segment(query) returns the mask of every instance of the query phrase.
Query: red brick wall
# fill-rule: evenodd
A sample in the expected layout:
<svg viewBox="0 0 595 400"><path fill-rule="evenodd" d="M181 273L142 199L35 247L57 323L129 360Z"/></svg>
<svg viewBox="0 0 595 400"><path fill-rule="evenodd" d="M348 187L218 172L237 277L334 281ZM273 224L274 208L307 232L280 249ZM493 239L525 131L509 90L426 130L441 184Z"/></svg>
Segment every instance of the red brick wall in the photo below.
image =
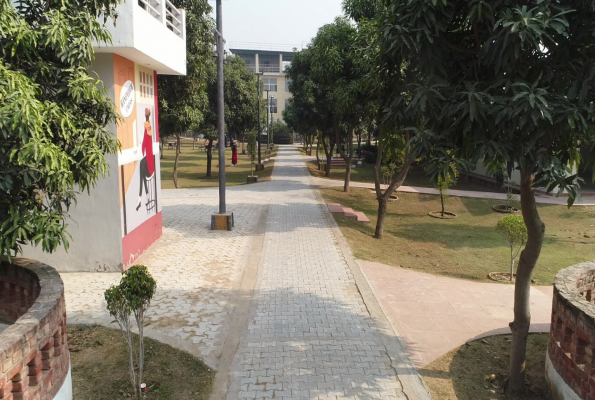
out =
<svg viewBox="0 0 595 400"><path fill-rule="evenodd" d="M0 267L0 299L4 299L0 308L0 319L14 323L0 334L0 362L2 369L0 376L0 400L52 400L60 389L69 371L69 356L66 337L66 316L63 283L59 275L53 268L32 260L18 259L12 264L3 263Z"/></svg>
<svg viewBox="0 0 595 400"><path fill-rule="evenodd" d="M595 279L595 263L585 263L562 270L556 277L554 288L554 293L551 328L548 349L548 355L556 371L581 399L595 400L595 342L595 293L593 286Z"/></svg>

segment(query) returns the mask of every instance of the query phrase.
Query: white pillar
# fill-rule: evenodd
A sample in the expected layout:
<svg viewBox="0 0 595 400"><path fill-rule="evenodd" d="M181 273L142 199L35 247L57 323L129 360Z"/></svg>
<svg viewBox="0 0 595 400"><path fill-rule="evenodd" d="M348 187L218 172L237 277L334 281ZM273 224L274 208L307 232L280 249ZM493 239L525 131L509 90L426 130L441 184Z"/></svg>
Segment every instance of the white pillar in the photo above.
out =
<svg viewBox="0 0 595 400"><path fill-rule="evenodd" d="M257 52L255 55L255 61L256 67L255 72L257 73L261 72L259 70L259 55Z"/></svg>

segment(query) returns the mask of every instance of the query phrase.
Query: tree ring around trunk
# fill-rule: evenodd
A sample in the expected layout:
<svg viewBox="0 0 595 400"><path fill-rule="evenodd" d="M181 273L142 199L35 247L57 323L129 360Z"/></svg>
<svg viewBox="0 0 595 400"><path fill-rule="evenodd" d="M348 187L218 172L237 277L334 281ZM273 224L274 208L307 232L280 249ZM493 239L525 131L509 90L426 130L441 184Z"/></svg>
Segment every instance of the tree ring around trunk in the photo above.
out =
<svg viewBox="0 0 595 400"><path fill-rule="evenodd" d="M495 212L509 214L517 213L519 210L519 209L512 207L507 207L506 205L502 204L498 205L494 205L492 208Z"/></svg>
<svg viewBox="0 0 595 400"><path fill-rule="evenodd" d="M430 212L427 214L431 217L439 219L453 219L457 217L458 216L454 213L450 212L444 212L444 215L442 215L442 212L438 211L436 212Z"/></svg>

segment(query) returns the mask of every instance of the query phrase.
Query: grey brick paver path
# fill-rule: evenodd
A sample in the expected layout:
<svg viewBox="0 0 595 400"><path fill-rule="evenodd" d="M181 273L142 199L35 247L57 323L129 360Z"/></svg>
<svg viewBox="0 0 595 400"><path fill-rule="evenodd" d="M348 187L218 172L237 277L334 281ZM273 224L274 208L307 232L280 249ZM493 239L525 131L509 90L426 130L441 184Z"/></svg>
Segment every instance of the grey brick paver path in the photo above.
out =
<svg viewBox="0 0 595 400"><path fill-rule="evenodd" d="M354 278L342 254L315 190L309 184L309 173L294 148L284 148L276 162L273 180L266 189L271 200L259 279L252 305L252 313L232 365L229 400L270 398L291 399L394 399L405 398L400 381L383 344L380 331L376 328L356 285Z"/></svg>

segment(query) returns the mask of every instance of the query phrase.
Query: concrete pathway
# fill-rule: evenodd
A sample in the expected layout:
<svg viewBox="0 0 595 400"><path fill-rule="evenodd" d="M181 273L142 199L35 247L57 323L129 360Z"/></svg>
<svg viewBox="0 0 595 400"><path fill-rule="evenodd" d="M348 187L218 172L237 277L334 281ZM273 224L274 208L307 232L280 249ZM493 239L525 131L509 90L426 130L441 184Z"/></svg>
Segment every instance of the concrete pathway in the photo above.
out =
<svg viewBox="0 0 595 400"><path fill-rule="evenodd" d="M158 288L148 315L147 335L199 356L218 371L213 399L246 399L266 398L297 399L428 399L429 395L421 379L404 354L401 344L376 300L327 208L311 181L310 175L295 147L281 147L271 182L227 189L228 209L236 213L236 228L231 232L214 232L209 230L211 213L217 210L217 189L163 190L162 198L164 225L163 237L136 262L147 265L157 282ZM105 310L104 291L121 278L118 273L63 273L69 323L100 324L117 328Z"/></svg>
<svg viewBox="0 0 595 400"><path fill-rule="evenodd" d="M217 368L223 344L229 330L230 313L235 306L236 296L247 262L251 243L257 235L258 222L269 201L260 191L249 187L243 187L228 191L228 204L236 213L236 228L232 233L210 231L210 215L218 209L218 198L217 189L179 190L162 190L163 218L163 236L136 263L147 265L157 282L157 290L147 315L148 327L144 330L148 336L185 350L201 358L213 368ZM107 312L103 294L108 287L119 282L120 273L61 273L64 282L68 320L70 324L99 324L116 328Z"/></svg>
<svg viewBox="0 0 595 400"><path fill-rule="evenodd" d="M406 353L417 368L423 367L453 349L462 345L469 340L496 334L511 333L508 325L513 319L514 285L474 282L437 276L368 261L358 260L360 266L393 326L399 333L406 343ZM531 332L549 332L551 316L553 289L549 287L531 287L531 311L532 317Z"/></svg>
<svg viewBox="0 0 595 400"><path fill-rule="evenodd" d="M264 190L270 201L263 249L259 265L259 277L251 304L250 314L233 361L229 368L229 382L222 376L219 381L229 385L227 400L271 398L294 399L371 399L430 398L416 371L402 355L400 344L382 316L374 317L368 307L374 307L375 299L364 299L361 286L368 286L364 278L351 268L358 268L355 263L350 264L342 250L334 223L317 191L311 188L309 173L295 148L283 148L277 159L272 182ZM225 365L220 365L219 375L225 375Z"/></svg>

